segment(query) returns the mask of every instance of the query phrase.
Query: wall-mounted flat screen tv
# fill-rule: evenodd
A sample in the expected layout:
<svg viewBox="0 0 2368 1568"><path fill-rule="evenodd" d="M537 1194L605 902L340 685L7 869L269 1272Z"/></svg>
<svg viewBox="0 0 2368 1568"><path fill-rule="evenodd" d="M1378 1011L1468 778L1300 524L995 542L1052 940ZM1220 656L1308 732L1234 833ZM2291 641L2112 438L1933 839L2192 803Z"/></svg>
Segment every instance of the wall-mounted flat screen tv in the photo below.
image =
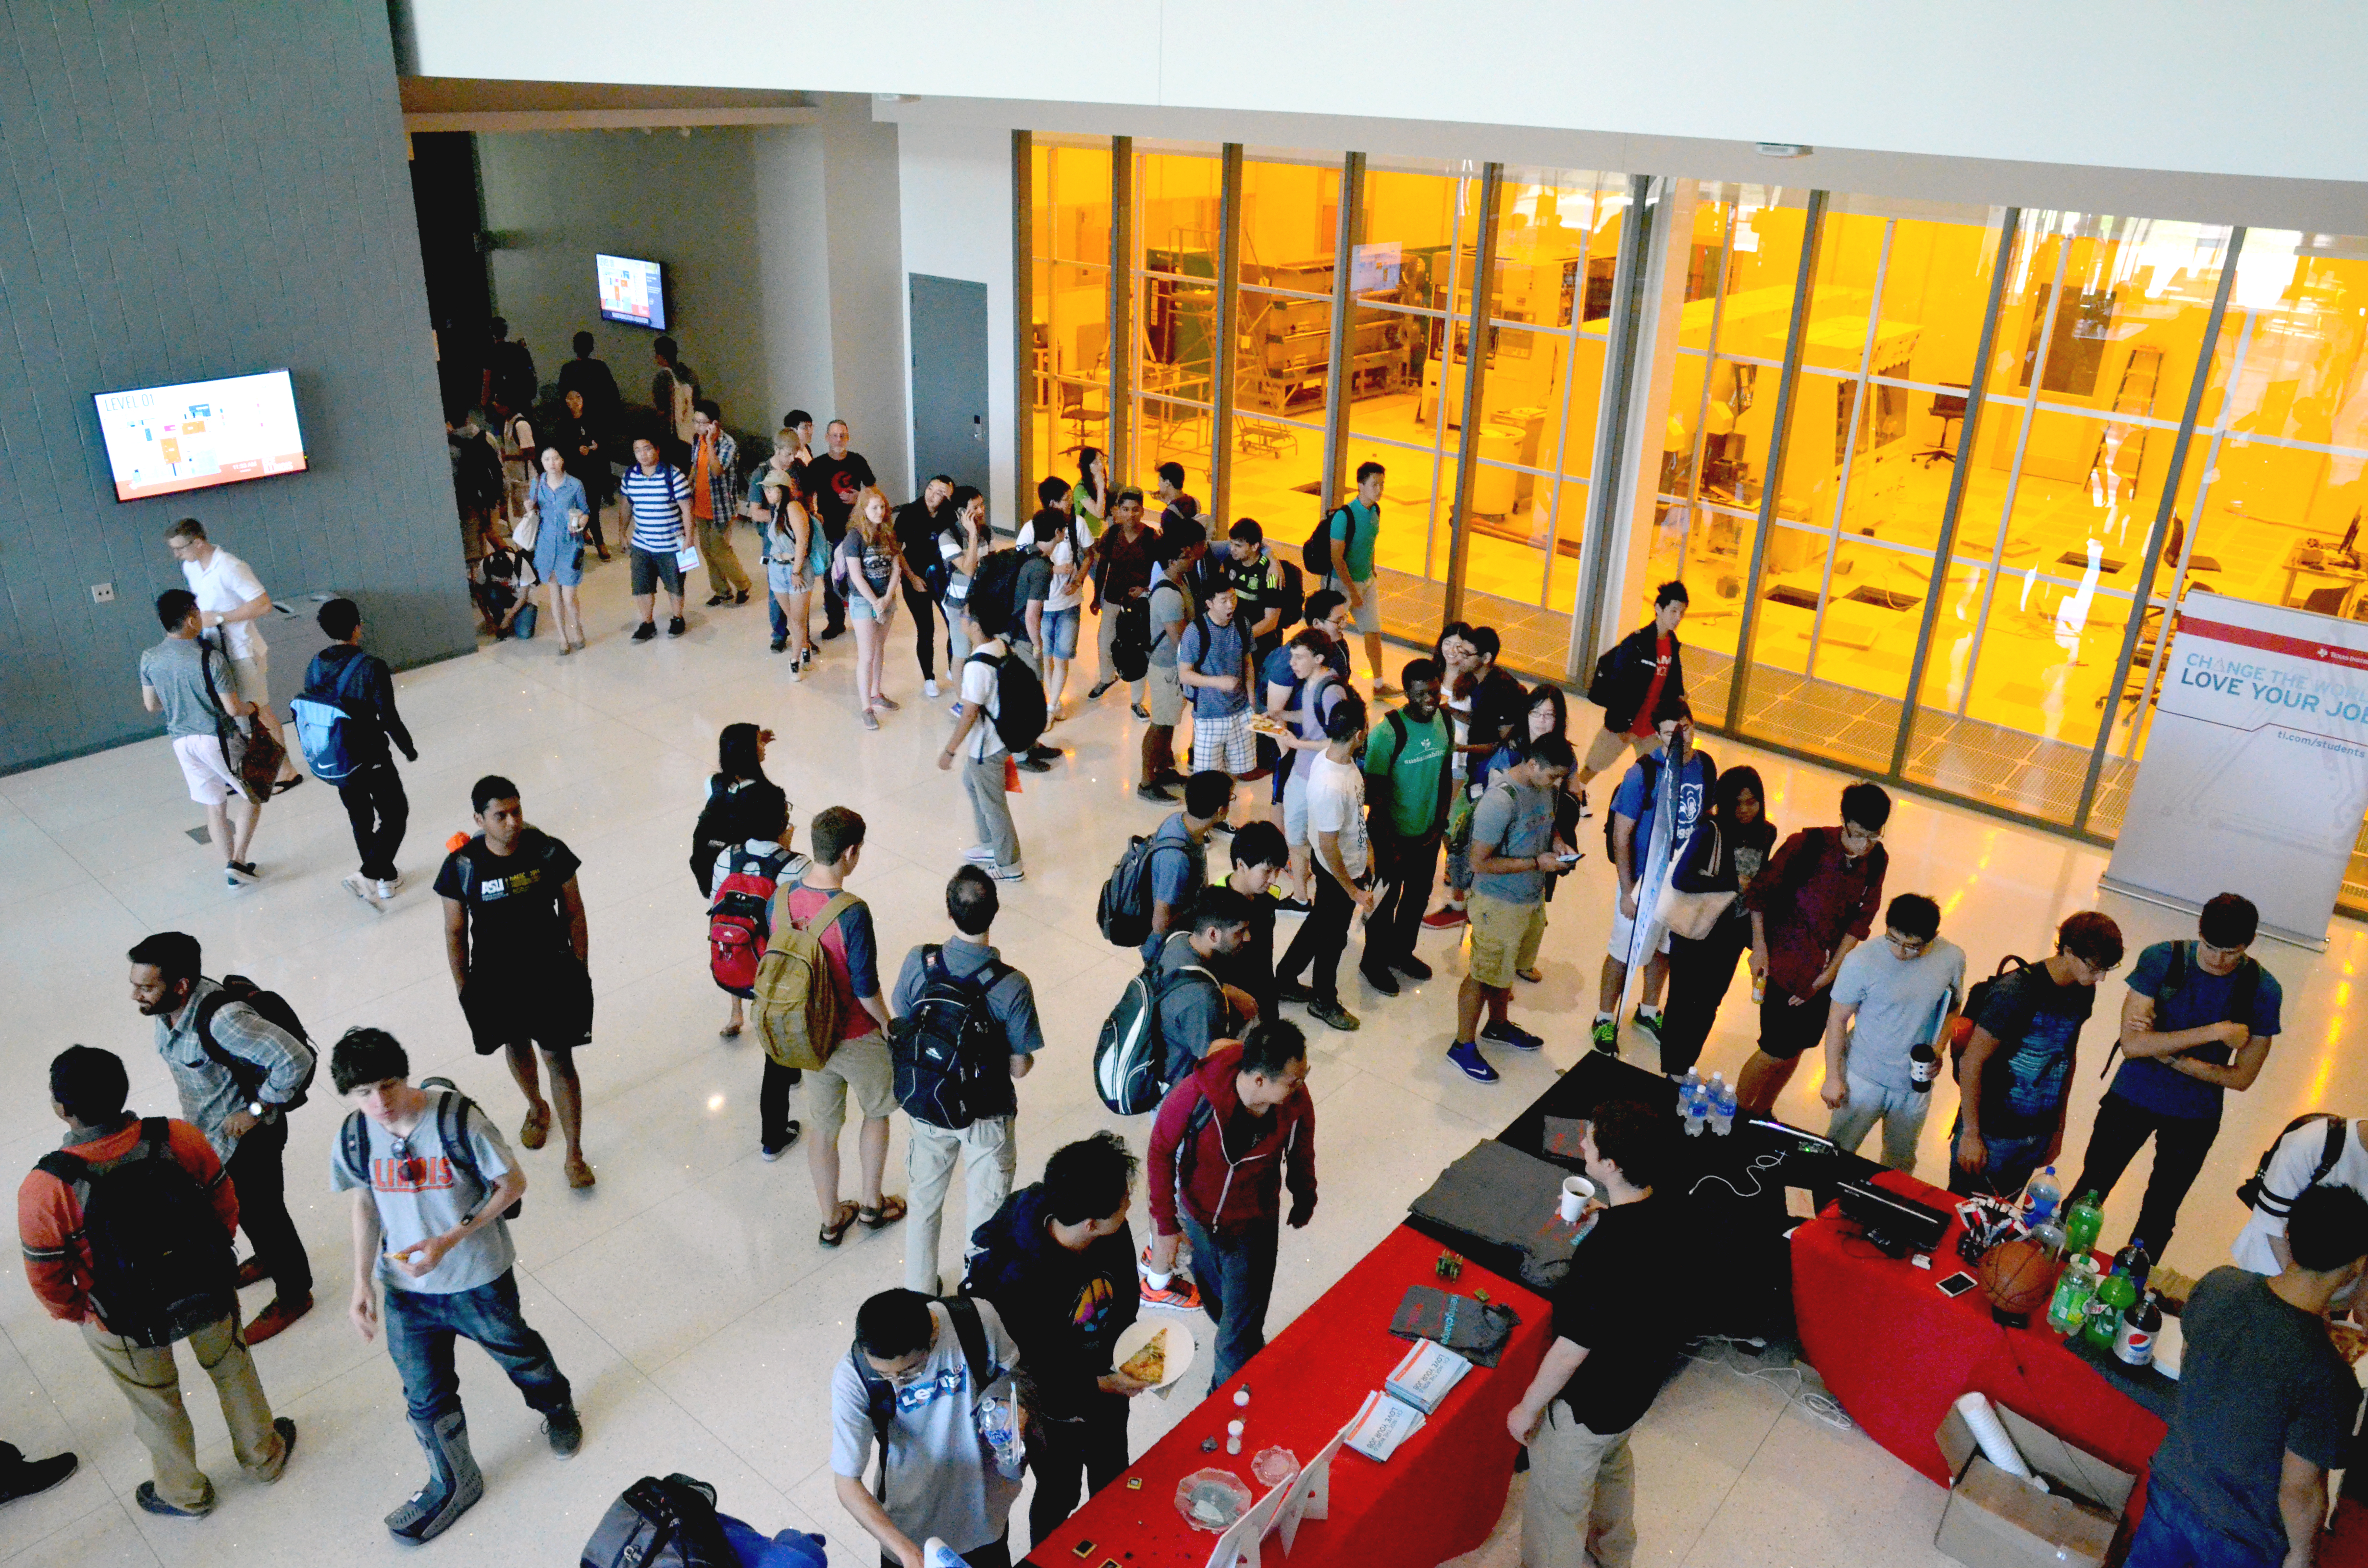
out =
<svg viewBox="0 0 2368 1568"><path fill-rule="evenodd" d="M603 320L663 331L668 326L662 263L606 254L596 254L596 268L599 295L599 312Z"/></svg>
<svg viewBox="0 0 2368 1568"><path fill-rule="evenodd" d="M119 502L304 471L309 465L293 398L290 372L283 369L234 377L94 394L94 400Z"/></svg>

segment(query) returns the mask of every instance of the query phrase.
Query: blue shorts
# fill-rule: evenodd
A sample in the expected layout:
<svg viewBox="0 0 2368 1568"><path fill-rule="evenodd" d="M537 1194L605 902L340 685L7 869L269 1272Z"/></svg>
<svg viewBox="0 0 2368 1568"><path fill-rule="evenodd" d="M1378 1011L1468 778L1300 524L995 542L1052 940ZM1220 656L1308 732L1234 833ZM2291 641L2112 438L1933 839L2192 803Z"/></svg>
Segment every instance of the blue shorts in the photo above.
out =
<svg viewBox="0 0 2368 1568"><path fill-rule="evenodd" d="M1061 610L1045 610L1041 623L1045 656L1057 660L1072 660L1076 654L1081 620L1080 608L1074 607Z"/></svg>
<svg viewBox="0 0 2368 1568"><path fill-rule="evenodd" d="M792 593L798 591L795 576L795 567L791 562L771 561L765 563L768 590L777 595Z"/></svg>

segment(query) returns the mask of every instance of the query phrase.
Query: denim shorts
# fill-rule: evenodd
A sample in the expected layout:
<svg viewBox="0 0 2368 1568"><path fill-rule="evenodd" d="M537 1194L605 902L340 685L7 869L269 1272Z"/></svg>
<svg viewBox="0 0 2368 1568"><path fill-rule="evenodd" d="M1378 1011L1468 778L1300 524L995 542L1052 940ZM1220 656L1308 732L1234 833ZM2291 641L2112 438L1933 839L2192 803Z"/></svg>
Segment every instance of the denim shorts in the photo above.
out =
<svg viewBox="0 0 2368 1568"><path fill-rule="evenodd" d="M1070 660L1076 656L1081 620L1080 608L1074 607L1064 609L1044 611L1041 621L1045 655L1051 659Z"/></svg>
<svg viewBox="0 0 2368 1568"><path fill-rule="evenodd" d="M768 591L778 595L797 592L796 569L793 563L781 561L767 562L766 569Z"/></svg>

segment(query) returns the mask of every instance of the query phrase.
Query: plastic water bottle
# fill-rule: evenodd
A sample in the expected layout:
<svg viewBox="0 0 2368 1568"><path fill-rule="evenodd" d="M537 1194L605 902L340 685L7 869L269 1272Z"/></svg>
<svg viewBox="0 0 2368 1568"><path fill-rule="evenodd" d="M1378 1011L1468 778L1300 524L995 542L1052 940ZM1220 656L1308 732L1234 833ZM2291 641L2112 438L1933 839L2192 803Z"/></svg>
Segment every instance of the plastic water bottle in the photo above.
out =
<svg viewBox="0 0 2368 1568"><path fill-rule="evenodd" d="M1697 1069L1690 1068L1679 1086L1679 1104L1683 1118L1685 1133L1689 1137L1699 1137L1703 1132L1708 1114L1707 1094Z"/></svg>
<svg viewBox="0 0 2368 1568"><path fill-rule="evenodd" d="M2047 1224L2054 1217L2062 1200L2061 1190L2055 1179L2054 1166L2050 1165L2028 1181L2023 1195L2023 1217L2027 1227L2036 1230Z"/></svg>
<svg viewBox="0 0 2368 1568"><path fill-rule="evenodd" d="M1708 1090L1710 1120L1713 1131L1721 1138L1730 1133L1737 1102L1733 1090L1725 1085L1722 1074L1713 1073Z"/></svg>
<svg viewBox="0 0 2368 1568"><path fill-rule="evenodd" d="M965 1560L939 1538L932 1537L924 1541L923 1557L925 1568L966 1568Z"/></svg>
<svg viewBox="0 0 2368 1568"><path fill-rule="evenodd" d="M1014 1406L1011 1398L990 1396L977 1408L976 1422L980 1435L986 1442L993 1454L998 1470L1005 1478L1018 1480L1024 1471L1025 1455L1020 1435L1016 1425Z"/></svg>

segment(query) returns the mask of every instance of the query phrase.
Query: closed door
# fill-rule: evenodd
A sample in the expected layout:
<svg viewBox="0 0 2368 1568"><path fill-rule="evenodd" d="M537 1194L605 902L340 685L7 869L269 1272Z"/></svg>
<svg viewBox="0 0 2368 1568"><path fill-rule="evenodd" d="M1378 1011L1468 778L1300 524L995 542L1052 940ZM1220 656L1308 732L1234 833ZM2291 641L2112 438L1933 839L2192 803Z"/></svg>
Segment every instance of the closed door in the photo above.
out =
<svg viewBox="0 0 2368 1568"><path fill-rule="evenodd" d="M941 473L985 492L989 478L987 413L987 294L985 283L909 274L913 446L916 490L930 476Z"/></svg>

